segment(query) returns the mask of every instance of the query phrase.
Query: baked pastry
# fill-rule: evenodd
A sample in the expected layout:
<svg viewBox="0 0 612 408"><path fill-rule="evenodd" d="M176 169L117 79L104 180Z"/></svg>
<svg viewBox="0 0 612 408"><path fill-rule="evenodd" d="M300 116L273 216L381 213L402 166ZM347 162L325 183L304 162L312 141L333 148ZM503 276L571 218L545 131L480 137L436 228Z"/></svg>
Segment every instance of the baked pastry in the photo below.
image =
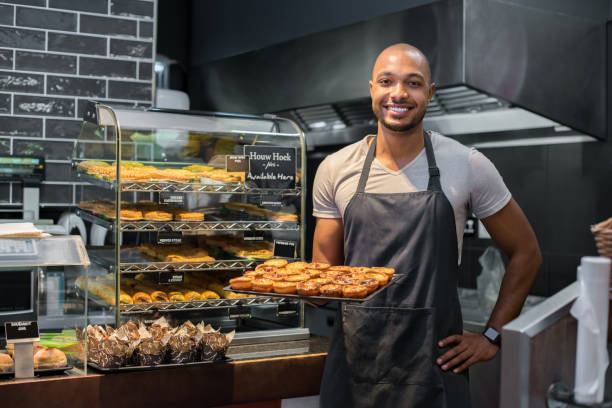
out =
<svg viewBox="0 0 612 408"><path fill-rule="evenodd" d="M348 275L342 275L344 276L340 276L335 279L334 279L333 283L340 285L354 285L358 284L359 280Z"/></svg>
<svg viewBox="0 0 612 408"><path fill-rule="evenodd" d="M296 282L294 283L305 281L309 279L310 279L310 275L306 274L299 274L295 275L290 275L286 276L285 280L288 282Z"/></svg>
<svg viewBox="0 0 612 408"><path fill-rule="evenodd" d="M296 293L296 283L294 282L288 282L278 281L273 283L274 292L276 293L283 294L292 294Z"/></svg>
<svg viewBox="0 0 612 408"><path fill-rule="evenodd" d="M381 273L383 273L389 277L390 278L392 278L395 272L396 271L392 268L382 267L371 267L373 268L369 268L374 272Z"/></svg>
<svg viewBox="0 0 612 408"><path fill-rule="evenodd" d="M288 261L284 259L272 259L264 262L264 265L272 266L277 267L285 267L288 263Z"/></svg>
<svg viewBox="0 0 612 408"><path fill-rule="evenodd" d="M250 271L246 271L244 274L245 277L249 277L256 278L263 277L264 273L264 272L260 270L261 271L253 270L248 270Z"/></svg>
<svg viewBox="0 0 612 408"><path fill-rule="evenodd" d="M200 293L202 300L213 299L220 299L220 295L217 293L211 290L204 290L204 291Z"/></svg>
<svg viewBox="0 0 612 408"><path fill-rule="evenodd" d="M271 273L276 272L278 268L274 266L262 264L259 264L255 269L255 271L260 271L264 273Z"/></svg>
<svg viewBox="0 0 612 408"><path fill-rule="evenodd" d="M170 302L179 301L185 301L185 298L181 292L175 291L173 291L168 293L168 299Z"/></svg>
<svg viewBox="0 0 612 408"><path fill-rule="evenodd" d="M330 297L342 297L343 293L341 285L333 284L328 284L320 287L320 292L321 296Z"/></svg>
<svg viewBox="0 0 612 408"><path fill-rule="evenodd" d="M65 353L58 349L54 348L46 348L38 351L34 356L34 368L43 369L52 368L63 367L67 366L67 361Z"/></svg>
<svg viewBox="0 0 612 408"><path fill-rule="evenodd" d="M189 290L183 293L185 300L185 301L202 300L202 298L201 294L193 290Z"/></svg>
<svg viewBox="0 0 612 408"><path fill-rule="evenodd" d="M0 372L7 372L14 371L14 364L13 360L10 355L2 353L0 353Z"/></svg>
<svg viewBox="0 0 612 408"><path fill-rule="evenodd" d="M314 262L316 263L312 263L308 264L307 268L310 269L325 270L331 267L329 266L331 265L324 263L320 263Z"/></svg>
<svg viewBox="0 0 612 408"><path fill-rule="evenodd" d="M162 291L153 291L150 295L152 302L169 302L169 300L166 293Z"/></svg>
<svg viewBox="0 0 612 408"><path fill-rule="evenodd" d="M298 262L293 262L286 265L285 268L289 270L303 270L307 268L308 263L300 261L296 261Z"/></svg>
<svg viewBox="0 0 612 408"><path fill-rule="evenodd" d="M143 217L142 211L124 209L126 210L120 210L120 216L121 220L141 220ZM114 211L113 209L113 213L114 215Z"/></svg>
<svg viewBox="0 0 612 408"><path fill-rule="evenodd" d="M133 303L151 303L152 301L151 297L146 293L144 292L138 291L140 292L136 292L132 295Z"/></svg>
<svg viewBox="0 0 612 408"><path fill-rule="evenodd" d="M344 285L342 288L342 293L345 298L355 298L359 299L364 298L367 294L367 288L363 286L357 285Z"/></svg>
<svg viewBox="0 0 612 408"><path fill-rule="evenodd" d="M187 221L203 221L204 219L204 215L203 213L195 212L190 212L183 210L179 210L174 212L174 217L176 220Z"/></svg>
<svg viewBox="0 0 612 408"><path fill-rule="evenodd" d="M380 273L373 272L369 273L366 273L364 277L371 278L378 280L380 286L383 286L387 284L389 279L387 275Z"/></svg>
<svg viewBox="0 0 612 408"><path fill-rule="evenodd" d="M329 271L334 271L343 272L347 272L345 273L351 272L351 267L349 266L340 265L336 265L328 268Z"/></svg>
<svg viewBox="0 0 612 408"><path fill-rule="evenodd" d="M316 283L311 280L307 280L309 281L305 281L297 283L296 288L298 294L304 296L316 296L319 294L319 290L320 284Z"/></svg>
<svg viewBox="0 0 612 408"><path fill-rule="evenodd" d="M351 273L363 273L361 274L372 272L371 268L367 267L351 267Z"/></svg>
<svg viewBox="0 0 612 408"><path fill-rule="evenodd" d="M169 221L173 220L173 217L172 213L164 211L147 211L149 212L145 212L142 216L143 218L148 220L163 221Z"/></svg>
<svg viewBox="0 0 612 408"><path fill-rule="evenodd" d="M252 282L252 288L254 291L263 292L272 292L273 286L274 281L264 278L257 278L259 279L254 279Z"/></svg>
<svg viewBox="0 0 612 408"><path fill-rule="evenodd" d="M289 275L278 273L279 272L275 272L271 273L267 273L263 275L263 278L271 280L275 282L277 282L284 281L288 276Z"/></svg>
<svg viewBox="0 0 612 408"><path fill-rule="evenodd" d="M378 280L371 278L365 278L363 279L358 281L358 285L366 287L368 295L369 294L370 294L377 290L379 286L379 284Z"/></svg>
<svg viewBox="0 0 612 408"><path fill-rule="evenodd" d="M252 278L247 276L242 276L244 277L239 277L231 279L230 280L229 282L232 289L241 290L245 290L247 291L252 289Z"/></svg>
<svg viewBox="0 0 612 408"><path fill-rule="evenodd" d="M332 280L328 278L322 277L321 278L317 278L311 279L308 281L306 282L312 282L317 284L320 286L326 285L332 283Z"/></svg>

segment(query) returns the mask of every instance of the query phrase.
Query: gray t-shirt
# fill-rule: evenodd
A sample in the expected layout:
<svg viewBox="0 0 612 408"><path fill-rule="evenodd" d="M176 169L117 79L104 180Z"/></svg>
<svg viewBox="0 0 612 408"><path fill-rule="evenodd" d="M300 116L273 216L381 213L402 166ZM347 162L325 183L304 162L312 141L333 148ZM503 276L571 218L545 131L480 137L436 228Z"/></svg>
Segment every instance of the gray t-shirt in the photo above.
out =
<svg viewBox="0 0 612 408"><path fill-rule="evenodd" d="M461 253L463 233L467 216L473 212L480 220L494 214L503 208L511 200L511 195L494 165L481 153L475 149L467 147L452 139L435 132L429 131L437 164L440 170L442 190L452 205L455 217L459 255ZM346 207L355 193L367 152L369 140L374 136L368 136L358 142L349 145L325 158L317 170L313 190L314 216L320 218L343 218ZM414 160L398 171L389 170L375 158L371 167L366 188L367 193L400 193L426 190L429 178L426 154L424 148Z"/></svg>

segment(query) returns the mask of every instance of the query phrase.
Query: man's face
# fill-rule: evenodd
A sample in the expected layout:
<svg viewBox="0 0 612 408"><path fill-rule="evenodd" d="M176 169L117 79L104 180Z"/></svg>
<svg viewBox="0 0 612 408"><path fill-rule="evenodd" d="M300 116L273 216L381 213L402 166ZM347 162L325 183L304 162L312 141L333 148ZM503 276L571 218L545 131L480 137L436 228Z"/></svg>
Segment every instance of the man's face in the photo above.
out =
<svg viewBox="0 0 612 408"><path fill-rule="evenodd" d="M433 94L434 85L430 83L429 75L419 56L413 57L402 51L393 51L381 54L374 67L372 80L370 82L370 88L373 112L381 124L388 129L398 132L406 132L419 125L424 117L429 100Z"/></svg>

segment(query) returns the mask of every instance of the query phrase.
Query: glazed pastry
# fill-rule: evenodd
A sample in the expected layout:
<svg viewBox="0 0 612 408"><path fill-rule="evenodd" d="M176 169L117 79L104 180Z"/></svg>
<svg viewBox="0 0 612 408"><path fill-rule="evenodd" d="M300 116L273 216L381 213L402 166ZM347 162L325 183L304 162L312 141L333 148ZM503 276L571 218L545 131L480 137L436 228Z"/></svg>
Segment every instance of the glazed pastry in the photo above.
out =
<svg viewBox="0 0 612 408"><path fill-rule="evenodd" d="M274 281L264 278L260 278L258 279L254 279L252 282L252 288L254 291L263 292L272 292L273 286Z"/></svg>
<svg viewBox="0 0 612 408"><path fill-rule="evenodd" d="M151 303L152 301L151 297L150 297L147 293L143 292L138 291L140 292L135 292L132 296L133 302L136 303Z"/></svg>
<svg viewBox="0 0 612 408"><path fill-rule="evenodd" d="M372 273L367 273L364 275L368 278L372 278L378 280L380 286L382 286L386 285L389 279L387 275L380 273L370 272Z"/></svg>
<svg viewBox="0 0 612 408"><path fill-rule="evenodd" d="M296 283L294 282L284 282L280 281L282 282L274 282L273 285L274 291L275 293L284 294L292 294L296 293Z"/></svg>
<svg viewBox="0 0 612 408"><path fill-rule="evenodd" d="M366 287L367 291L367 294L370 294L377 290L379 286L379 284L378 280L370 278L366 278L359 281L358 280L358 285Z"/></svg>
<svg viewBox="0 0 612 408"><path fill-rule="evenodd" d="M186 301L201 300L202 300L202 296L198 292L191 290L189 290L183 293L183 294Z"/></svg>
<svg viewBox="0 0 612 408"><path fill-rule="evenodd" d="M365 267L351 267L351 272L354 273L363 273L361 274L372 272L371 268Z"/></svg>
<svg viewBox="0 0 612 408"><path fill-rule="evenodd" d="M278 268L274 266L263 264L259 265L255 268L255 271L261 271L265 273L267 273L276 272L276 271Z"/></svg>
<svg viewBox="0 0 612 408"><path fill-rule="evenodd" d="M263 277L264 273L262 270L258 271L250 270L251 271L246 271L244 274L245 277L249 277L256 278Z"/></svg>
<svg viewBox="0 0 612 408"><path fill-rule="evenodd" d="M123 220L140 220L144 217L141 211L131 210L126 209L120 211L120 218ZM114 210L113 213L114 215Z"/></svg>
<svg viewBox="0 0 612 408"><path fill-rule="evenodd" d="M355 298L359 299L364 298L367 294L367 288L363 286L357 285L344 285L342 289L342 293L344 297L349 298Z"/></svg>
<svg viewBox="0 0 612 408"><path fill-rule="evenodd" d="M321 271L316 269L305 269L303 272L309 275L311 279L318 278L321 276Z"/></svg>
<svg viewBox="0 0 612 408"><path fill-rule="evenodd" d="M328 278L320 277L322 278L317 278L311 279L308 281L306 282L312 282L319 285L320 286L327 285L333 282L332 281L332 280Z"/></svg>
<svg viewBox="0 0 612 408"><path fill-rule="evenodd" d="M298 261L296 262L290 263L285 266L286 269L291 270L297 269L298 270L302 270L307 268L308 263L300 261Z"/></svg>
<svg viewBox="0 0 612 408"><path fill-rule="evenodd" d="M274 273L267 273L263 275L263 278L271 280L275 282L278 282L283 281L289 276L285 274L280 274L277 272Z"/></svg>
<svg viewBox="0 0 612 408"><path fill-rule="evenodd" d="M298 294L304 296L317 296L319 293L319 289L320 285L318 283L314 282L311 280L307 281L305 281L297 283L296 288Z"/></svg>
<svg viewBox="0 0 612 408"><path fill-rule="evenodd" d="M306 267L309 269L325 270L327 269L331 266L330 265L325 263L311 263Z"/></svg>
<svg viewBox="0 0 612 408"><path fill-rule="evenodd" d="M247 276L242 276L244 277L239 277L231 279L230 280L229 282L232 289L240 290L244 290L248 291L252 289L252 278Z"/></svg>
<svg viewBox="0 0 612 408"><path fill-rule="evenodd" d="M358 280L357 279L350 276L344 275L346 276L340 276L333 280L334 284L343 285L354 285L358 284Z"/></svg>
<svg viewBox="0 0 612 408"><path fill-rule="evenodd" d="M342 297L343 292L342 291L342 286L334 284L328 284L320 287L320 292L322 296L329 297Z"/></svg>
<svg viewBox="0 0 612 408"><path fill-rule="evenodd" d="M13 360L10 355L2 353L0 353L0 372L7 372L14 371L14 364Z"/></svg>
<svg viewBox="0 0 612 408"><path fill-rule="evenodd" d="M34 356L34 368L43 369L52 368L63 367L67 366L67 362L66 355L61 350L54 348L46 348L38 351Z"/></svg>
<svg viewBox="0 0 612 408"><path fill-rule="evenodd" d="M305 281L309 279L310 279L310 275L306 274L299 274L295 275L292 275L286 276L285 280L288 282L296 282L294 283Z"/></svg>
<svg viewBox="0 0 612 408"><path fill-rule="evenodd" d="M152 302L169 302L169 300L166 293L162 291L153 291L150 295Z"/></svg>
<svg viewBox="0 0 612 408"><path fill-rule="evenodd" d="M220 299L220 295L217 293L213 291L209 290L205 290L200 294L202 299Z"/></svg>
<svg viewBox="0 0 612 408"><path fill-rule="evenodd" d="M185 301L185 298L181 292L174 291L168 293L168 299L170 302L181 301Z"/></svg>
<svg viewBox="0 0 612 408"><path fill-rule="evenodd" d="M288 263L288 261L284 259L272 259L264 262L264 265L272 266L277 267L283 267L287 265Z"/></svg>
<svg viewBox="0 0 612 408"><path fill-rule="evenodd" d="M347 272L345 273L351 272L351 266L337 265L336 266L332 266L327 269L330 271L334 271L343 272Z"/></svg>
<svg viewBox="0 0 612 408"><path fill-rule="evenodd" d="M179 210L174 212L174 217L176 220L189 221L203 221L204 219L204 215L203 213L195 212L190 212L182 210Z"/></svg>
<svg viewBox="0 0 612 408"><path fill-rule="evenodd" d="M149 212L145 212L142 216L143 218L148 220L163 221L171 221L173 218L172 213L164 211L147 211Z"/></svg>
<svg viewBox="0 0 612 408"><path fill-rule="evenodd" d="M390 278L392 278L394 275L395 271L393 268L379 267L374 267L370 269L374 272L380 273L384 273L386 275Z"/></svg>

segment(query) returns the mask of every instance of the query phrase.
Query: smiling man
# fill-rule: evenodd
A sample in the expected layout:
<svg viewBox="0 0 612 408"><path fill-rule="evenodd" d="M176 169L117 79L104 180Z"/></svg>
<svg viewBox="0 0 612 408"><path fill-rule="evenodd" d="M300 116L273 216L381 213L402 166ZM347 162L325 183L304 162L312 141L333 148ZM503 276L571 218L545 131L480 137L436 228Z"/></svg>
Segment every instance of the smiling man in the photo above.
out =
<svg viewBox="0 0 612 408"><path fill-rule="evenodd" d="M422 119L435 90L427 58L416 48L407 44L397 44L384 49L376 60L369 83L373 110L378 120L378 134L369 136L327 157L318 169L313 190L314 214L317 219L314 240L313 261L334 264L382 266L395 268L397 279L364 304L343 304L338 313L330 345L321 388L321 407L395 407L458 408L470 406L467 368L475 363L493 358L499 350L501 327L518 315L541 263L541 254L532 228L491 162L479 152L435 132L424 132ZM466 216L472 212L481 219L494 240L510 260L497 302L484 333L463 332L461 313L457 295L457 271Z"/></svg>

